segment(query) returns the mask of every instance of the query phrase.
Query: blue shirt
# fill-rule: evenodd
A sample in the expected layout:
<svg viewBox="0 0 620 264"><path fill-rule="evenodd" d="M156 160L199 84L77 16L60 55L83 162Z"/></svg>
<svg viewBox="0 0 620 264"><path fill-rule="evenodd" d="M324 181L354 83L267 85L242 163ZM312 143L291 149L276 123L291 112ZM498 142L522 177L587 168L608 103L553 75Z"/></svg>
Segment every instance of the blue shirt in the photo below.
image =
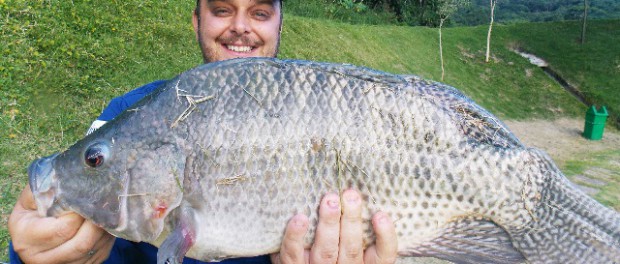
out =
<svg viewBox="0 0 620 264"><path fill-rule="evenodd" d="M126 263L128 264L157 263L157 248L147 243L141 242L133 242L120 238L116 238L115 242L108 258L104 263L117 264ZM133 90L122 96L114 98L102 112L95 122L90 127L88 134L98 128L106 122L112 120L123 111L166 82L165 80L158 80ZM255 257L230 259L217 263L224 264L272 264L268 255ZM11 264L22 264L11 243L9 243L9 258ZM185 257L183 263L186 264L200 264L207 263Z"/></svg>

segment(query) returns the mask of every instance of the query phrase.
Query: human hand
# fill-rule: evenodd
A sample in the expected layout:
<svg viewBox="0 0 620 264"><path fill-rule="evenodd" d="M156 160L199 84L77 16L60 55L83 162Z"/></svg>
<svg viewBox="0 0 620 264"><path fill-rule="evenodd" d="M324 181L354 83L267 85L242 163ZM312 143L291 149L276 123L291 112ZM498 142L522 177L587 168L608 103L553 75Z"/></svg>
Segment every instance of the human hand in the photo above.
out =
<svg viewBox="0 0 620 264"><path fill-rule="evenodd" d="M361 216L362 208L362 200L359 193L354 190L345 190L342 195L342 212L340 205L340 197L335 194L328 194L322 199L319 211L319 220L314 243L310 249L304 249L304 236L308 229L309 219L301 213L293 217L288 223L281 247L280 252L270 256L273 264L331 264L335 263L342 264L360 263L371 264L390 264L395 263L397 255L397 243L394 223L386 213L378 212L372 217L372 224L376 237L375 244L363 251L363 228Z"/></svg>
<svg viewBox="0 0 620 264"><path fill-rule="evenodd" d="M70 213L57 217L42 217L38 214L36 204L29 186L27 186L22 192L9 218L8 227L14 249L24 263L100 263L106 260L114 243L114 237L75 213Z"/></svg>

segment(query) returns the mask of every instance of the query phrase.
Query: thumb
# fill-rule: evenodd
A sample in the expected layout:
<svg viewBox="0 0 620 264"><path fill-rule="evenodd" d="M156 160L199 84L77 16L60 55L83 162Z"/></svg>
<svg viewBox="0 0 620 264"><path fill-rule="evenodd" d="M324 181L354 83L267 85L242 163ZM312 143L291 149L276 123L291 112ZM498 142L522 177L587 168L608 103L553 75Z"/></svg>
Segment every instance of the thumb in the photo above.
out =
<svg viewBox="0 0 620 264"><path fill-rule="evenodd" d="M21 193L18 199L18 204L26 210L35 211L37 210L37 206L32 192L30 187L28 183Z"/></svg>

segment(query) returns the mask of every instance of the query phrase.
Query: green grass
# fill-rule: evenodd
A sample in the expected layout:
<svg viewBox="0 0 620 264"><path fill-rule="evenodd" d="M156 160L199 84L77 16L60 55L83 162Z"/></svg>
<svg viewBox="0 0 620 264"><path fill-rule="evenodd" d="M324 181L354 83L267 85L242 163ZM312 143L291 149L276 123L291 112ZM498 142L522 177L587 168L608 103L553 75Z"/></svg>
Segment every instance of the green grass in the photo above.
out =
<svg viewBox="0 0 620 264"><path fill-rule="evenodd" d="M141 84L160 78L169 78L199 63L201 59L197 51L190 24L193 5L190 1L106 1L99 3L88 1L46 1L0 0L0 195L0 261L7 260L6 249L8 238L6 223L17 196L27 181L26 170L27 164L36 157L57 151L69 145L84 134L86 129L111 98Z"/></svg>
<svg viewBox="0 0 620 264"><path fill-rule="evenodd" d="M620 67L620 43L620 20L608 20L598 21L594 20L588 23L586 42L582 45L580 41L581 23L577 22L534 23L501 27L497 35L503 42L508 43L512 42L520 48L535 54L549 62L551 67L562 75L571 84L581 90L588 99L599 106L605 104L611 113L610 120L616 127L620 127ZM553 36L561 36L559 39Z"/></svg>
<svg viewBox="0 0 620 264"><path fill-rule="evenodd" d="M562 169L569 179L579 184L598 190L598 192L593 197L603 204L620 211L620 149L612 150L580 156L568 161ZM583 176L593 180L583 180ZM589 170L597 170L593 174ZM577 178L577 175L582 176Z"/></svg>
<svg viewBox="0 0 620 264"><path fill-rule="evenodd" d="M525 60L508 49L511 42L500 42L494 43L493 54L495 59L489 63L484 63L484 51L486 40L486 27L474 27L472 28L449 28L444 30L444 52L446 67L445 82L462 90L481 104L502 118L522 119L529 118L550 118L561 115L576 116L586 109L543 73L541 69L531 65ZM439 80L441 76L438 46L438 29L417 27L352 25L306 18L292 18L286 20L281 56L285 57L358 64L396 73L413 73L429 79Z"/></svg>
<svg viewBox="0 0 620 264"><path fill-rule="evenodd" d="M283 2L287 17L290 15L294 16L324 19L328 19L334 21L343 22L353 24L371 24L375 25L380 24L398 24L396 16L388 11L379 9L374 9L368 8L361 10L345 5L343 0L287 0Z"/></svg>
<svg viewBox="0 0 620 264"><path fill-rule="evenodd" d="M157 79L166 79L199 64L201 60L191 27L192 1L68 1L0 0L0 262L7 259L5 247L9 238L6 223L16 197L27 181L26 166L37 157L47 155L67 147L80 138L110 99L138 86ZM605 33L617 29L618 21L590 22L588 45L574 46L576 23L527 24L496 27L493 49L494 60L490 63L483 63L487 27L444 29L444 52L446 63L446 82L460 89L501 118L510 119L551 118L582 115L585 108L553 82L540 70L509 50L515 45L526 49L550 61L555 68L576 84L591 90L588 94L617 111L619 79L618 34ZM394 73L416 74L429 79L439 80L441 74L439 65L437 29L382 25L355 25L328 20L286 15L280 57L358 64ZM564 59L568 52L573 59Z"/></svg>

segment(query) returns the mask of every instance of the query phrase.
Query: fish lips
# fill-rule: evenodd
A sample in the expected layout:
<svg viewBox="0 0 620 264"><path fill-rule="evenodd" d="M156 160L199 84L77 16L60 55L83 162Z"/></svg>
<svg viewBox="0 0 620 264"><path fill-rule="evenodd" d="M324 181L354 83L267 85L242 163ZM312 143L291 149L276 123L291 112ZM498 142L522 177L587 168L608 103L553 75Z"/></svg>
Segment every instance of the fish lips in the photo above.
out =
<svg viewBox="0 0 620 264"><path fill-rule="evenodd" d="M53 166L54 159L60 154L58 153L46 157L40 158L32 163L28 168L29 184L34 197L39 215L44 216L58 216L63 210L59 205L55 203L56 199L56 175Z"/></svg>

